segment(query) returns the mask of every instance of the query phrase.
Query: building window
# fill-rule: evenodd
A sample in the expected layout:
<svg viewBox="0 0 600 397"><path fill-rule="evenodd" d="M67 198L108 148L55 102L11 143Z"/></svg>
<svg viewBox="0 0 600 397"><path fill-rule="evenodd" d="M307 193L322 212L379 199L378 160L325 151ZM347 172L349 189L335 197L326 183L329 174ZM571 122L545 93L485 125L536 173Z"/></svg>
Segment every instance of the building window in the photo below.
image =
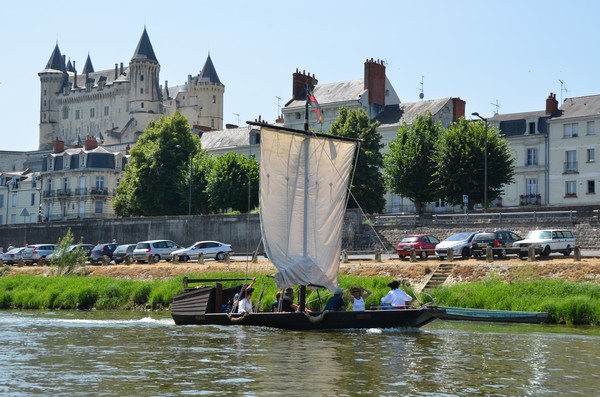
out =
<svg viewBox="0 0 600 397"><path fill-rule="evenodd" d="M563 138L567 138L576 137L578 136L578 124L576 123L569 123L563 125Z"/></svg>
<svg viewBox="0 0 600 397"><path fill-rule="evenodd" d="M75 119L78 120L80 119L80 110L76 110L75 113Z"/></svg>
<svg viewBox="0 0 600 397"><path fill-rule="evenodd" d="M576 181L566 181L566 196L569 197L576 197Z"/></svg>
<svg viewBox="0 0 600 397"><path fill-rule="evenodd" d="M47 102L45 99L43 102L43 106L46 107L47 103Z"/></svg>
<svg viewBox="0 0 600 397"><path fill-rule="evenodd" d="M95 213L100 214L98 213L103 213L103 201L95 201Z"/></svg>
<svg viewBox="0 0 600 397"><path fill-rule="evenodd" d="M96 182L95 186L97 190L101 190L104 189L104 177L102 176L97 176L96 178Z"/></svg>
<svg viewBox="0 0 600 397"><path fill-rule="evenodd" d="M4 207L4 195L0 195L0 208ZM0 223L1 225L1 221Z"/></svg>
<svg viewBox="0 0 600 397"><path fill-rule="evenodd" d="M35 204L35 195L36 197L35 193L31 193L31 197L30 206L34 206Z"/></svg>
<svg viewBox="0 0 600 397"><path fill-rule="evenodd" d="M530 122L529 125L529 134L535 134L535 122Z"/></svg>
<svg viewBox="0 0 600 397"><path fill-rule="evenodd" d="M142 73L140 76L140 81L144 81L144 76Z"/></svg>
<svg viewBox="0 0 600 397"><path fill-rule="evenodd" d="M94 118L95 116L95 108L91 108L90 111L90 118Z"/></svg>
<svg viewBox="0 0 600 397"><path fill-rule="evenodd" d="M140 88L140 94L144 94L144 88Z"/></svg>
<svg viewBox="0 0 600 397"><path fill-rule="evenodd" d="M216 104L216 95L213 95L212 99L213 97L213 104Z"/></svg>
<svg viewBox="0 0 600 397"><path fill-rule="evenodd" d="M64 119L68 119L69 115L69 109L67 107L63 107L62 112L62 118Z"/></svg>
<svg viewBox="0 0 600 397"><path fill-rule="evenodd" d="M68 190L69 186L69 182L68 178L64 178L63 183L63 187L65 194Z"/></svg>
<svg viewBox="0 0 600 397"><path fill-rule="evenodd" d="M530 166L537 165L537 148L527 148L527 153L526 166Z"/></svg>
<svg viewBox="0 0 600 397"><path fill-rule="evenodd" d="M17 205L17 194L15 193L16 194L12 194L11 199L11 205L12 207L16 207Z"/></svg>
<svg viewBox="0 0 600 397"><path fill-rule="evenodd" d="M587 183L587 193L590 194L595 194L595 181L593 180L588 180Z"/></svg>
<svg viewBox="0 0 600 397"><path fill-rule="evenodd" d="M109 106L105 106L104 109L104 116L109 116Z"/></svg>
<svg viewBox="0 0 600 397"><path fill-rule="evenodd" d="M538 191L537 186L537 179L526 179L526 194L529 196L536 195Z"/></svg>
<svg viewBox="0 0 600 397"><path fill-rule="evenodd" d="M215 128L215 124L214 119L211 119L211 128L215 129L213 128Z"/></svg>
<svg viewBox="0 0 600 397"><path fill-rule="evenodd" d="M570 150L565 152L566 153L565 172L577 172L578 167L577 164L576 155L576 151L574 150Z"/></svg>
<svg viewBox="0 0 600 397"><path fill-rule="evenodd" d="M16 224L16 214L11 214L11 222L9 223L13 224Z"/></svg>
<svg viewBox="0 0 600 397"><path fill-rule="evenodd" d="M144 108L144 104L142 101L141 106L142 110Z"/></svg>
<svg viewBox="0 0 600 397"><path fill-rule="evenodd" d="M587 135L595 135L595 121L588 121L587 124Z"/></svg>
<svg viewBox="0 0 600 397"><path fill-rule="evenodd" d="M595 162L595 148L590 148L588 149L587 150L587 162Z"/></svg>

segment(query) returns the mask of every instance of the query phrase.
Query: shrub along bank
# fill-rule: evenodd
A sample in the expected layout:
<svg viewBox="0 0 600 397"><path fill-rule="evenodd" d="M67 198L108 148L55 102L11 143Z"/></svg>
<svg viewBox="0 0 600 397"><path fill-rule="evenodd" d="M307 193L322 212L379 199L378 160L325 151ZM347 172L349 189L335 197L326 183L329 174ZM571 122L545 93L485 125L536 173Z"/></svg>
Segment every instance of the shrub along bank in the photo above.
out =
<svg viewBox="0 0 600 397"><path fill-rule="evenodd" d="M53 309L76 310L168 310L174 296L183 291L182 277L157 280L128 280L105 277L58 276L45 277L26 275L0 276L0 309L26 309L30 310ZM416 296L409 286L406 291L415 297L414 303L419 304L435 299L436 304L448 306L523 311L549 311L552 323L600 325L600 285L589 283L577 283L560 280L541 280L506 283L494 277L489 277L480 282L464 283L435 289L428 294ZM374 292L366 301L367 307L378 304L381 297L388 292L389 277L340 275L340 286L345 289L353 285L360 285ZM270 310L277 290L272 278L258 274L253 301L262 311ZM320 310L320 302L325 302L332 294L327 291L308 291L307 304L312 310ZM245 277L243 273L232 274L228 272L197 275L190 275L189 278L226 278ZM226 287L233 283L222 283Z"/></svg>

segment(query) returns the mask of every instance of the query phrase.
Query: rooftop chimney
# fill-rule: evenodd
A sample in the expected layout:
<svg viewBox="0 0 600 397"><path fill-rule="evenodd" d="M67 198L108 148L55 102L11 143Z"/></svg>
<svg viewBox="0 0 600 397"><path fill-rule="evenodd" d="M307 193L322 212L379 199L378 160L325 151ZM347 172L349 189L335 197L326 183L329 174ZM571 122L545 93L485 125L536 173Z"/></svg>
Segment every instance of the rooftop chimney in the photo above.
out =
<svg viewBox="0 0 600 397"><path fill-rule="evenodd" d="M551 115L558 111L558 102L556 99L556 94L552 93L551 92L546 100L546 109L545 113L548 115Z"/></svg>
<svg viewBox="0 0 600 397"><path fill-rule="evenodd" d="M95 137L93 136L87 136L85 142L84 149L87 151L97 148L98 144L98 143Z"/></svg>
<svg viewBox="0 0 600 397"><path fill-rule="evenodd" d="M453 108L453 117L452 121L457 122L460 118L465 116L465 114L466 102L458 97L456 98L452 98Z"/></svg>
<svg viewBox="0 0 600 397"><path fill-rule="evenodd" d="M62 153L65 149L65 145L64 141L60 140L57 137L53 142L53 153Z"/></svg>
<svg viewBox="0 0 600 397"><path fill-rule="evenodd" d="M369 94L369 104L376 104L381 106L385 106L386 69L383 61L372 59L366 60L364 66L364 89L368 90Z"/></svg>
<svg viewBox="0 0 600 397"><path fill-rule="evenodd" d="M314 73L311 77L310 73L306 74L303 70L301 74L297 68L296 71L293 75L293 100L306 100L306 86L313 87L318 84L318 80L315 78Z"/></svg>

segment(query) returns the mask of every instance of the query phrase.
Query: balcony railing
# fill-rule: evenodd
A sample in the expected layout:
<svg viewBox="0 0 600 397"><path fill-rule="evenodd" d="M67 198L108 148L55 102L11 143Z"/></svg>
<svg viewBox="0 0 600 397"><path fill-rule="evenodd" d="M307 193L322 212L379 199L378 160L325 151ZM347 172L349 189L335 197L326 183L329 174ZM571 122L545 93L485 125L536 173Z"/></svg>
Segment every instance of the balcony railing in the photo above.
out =
<svg viewBox="0 0 600 397"><path fill-rule="evenodd" d="M75 194L76 196L80 196L87 195L87 188L76 188L75 190Z"/></svg>
<svg viewBox="0 0 600 397"><path fill-rule="evenodd" d="M53 197L55 196L55 192L53 191L46 190L48 191L43 191L43 196L46 197Z"/></svg>
<svg viewBox="0 0 600 397"><path fill-rule="evenodd" d="M576 161L572 162L565 162L564 165L564 173L574 173L578 172L578 162Z"/></svg>
<svg viewBox="0 0 600 397"><path fill-rule="evenodd" d="M107 196L108 194L108 189L104 188L92 188L90 194L92 195L96 195Z"/></svg>
<svg viewBox="0 0 600 397"><path fill-rule="evenodd" d="M61 197L66 196L70 196L71 194L71 189L57 189L56 192L56 196Z"/></svg>
<svg viewBox="0 0 600 397"><path fill-rule="evenodd" d="M541 194L527 194L525 195L520 195L520 205L542 205Z"/></svg>

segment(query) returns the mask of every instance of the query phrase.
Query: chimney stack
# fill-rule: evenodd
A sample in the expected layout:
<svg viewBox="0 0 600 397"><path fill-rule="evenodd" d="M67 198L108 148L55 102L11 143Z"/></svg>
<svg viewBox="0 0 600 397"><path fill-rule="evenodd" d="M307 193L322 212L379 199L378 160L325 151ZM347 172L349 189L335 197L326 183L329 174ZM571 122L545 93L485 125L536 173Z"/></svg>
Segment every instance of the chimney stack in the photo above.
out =
<svg viewBox="0 0 600 397"><path fill-rule="evenodd" d="M72 64L74 72L74 75L73 88L78 88L77 81L77 75L76 64L75 59Z"/></svg>
<svg viewBox="0 0 600 397"><path fill-rule="evenodd" d="M114 76L115 81L118 77L118 63L115 63Z"/></svg>
<svg viewBox="0 0 600 397"><path fill-rule="evenodd" d="M57 137L53 142L53 153L62 153L65 149L65 145L64 141L60 140Z"/></svg>
<svg viewBox="0 0 600 397"><path fill-rule="evenodd" d="M453 108L453 122L457 122L460 118L465 116L466 102L458 97L459 98L452 98Z"/></svg>
<svg viewBox="0 0 600 397"><path fill-rule="evenodd" d="M84 149L87 151L97 148L98 144L98 143L95 137L93 136L88 135L86 138L84 146Z"/></svg>
<svg viewBox="0 0 600 397"><path fill-rule="evenodd" d="M318 84L318 80L316 79L314 73L311 77L310 73L306 74L304 70L301 74L297 68L296 71L293 75L293 100L306 100L306 86L313 87Z"/></svg>
<svg viewBox="0 0 600 397"><path fill-rule="evenodd" d="M381 106L385 106L386 74L386 69L382 60L374 60L371 58L370 60L366 59L364 66L364 89L368 90L369 94L369 104L376 104Z"/></svg>
<svg viewBox="0 0 600 397"><path fill-rule="evenodd" d="M552 93L550 93L550 94L546 100L546 112L544 112L548 115L551 115L558 111L558 102L556 99L556 94Z"/></svg>

